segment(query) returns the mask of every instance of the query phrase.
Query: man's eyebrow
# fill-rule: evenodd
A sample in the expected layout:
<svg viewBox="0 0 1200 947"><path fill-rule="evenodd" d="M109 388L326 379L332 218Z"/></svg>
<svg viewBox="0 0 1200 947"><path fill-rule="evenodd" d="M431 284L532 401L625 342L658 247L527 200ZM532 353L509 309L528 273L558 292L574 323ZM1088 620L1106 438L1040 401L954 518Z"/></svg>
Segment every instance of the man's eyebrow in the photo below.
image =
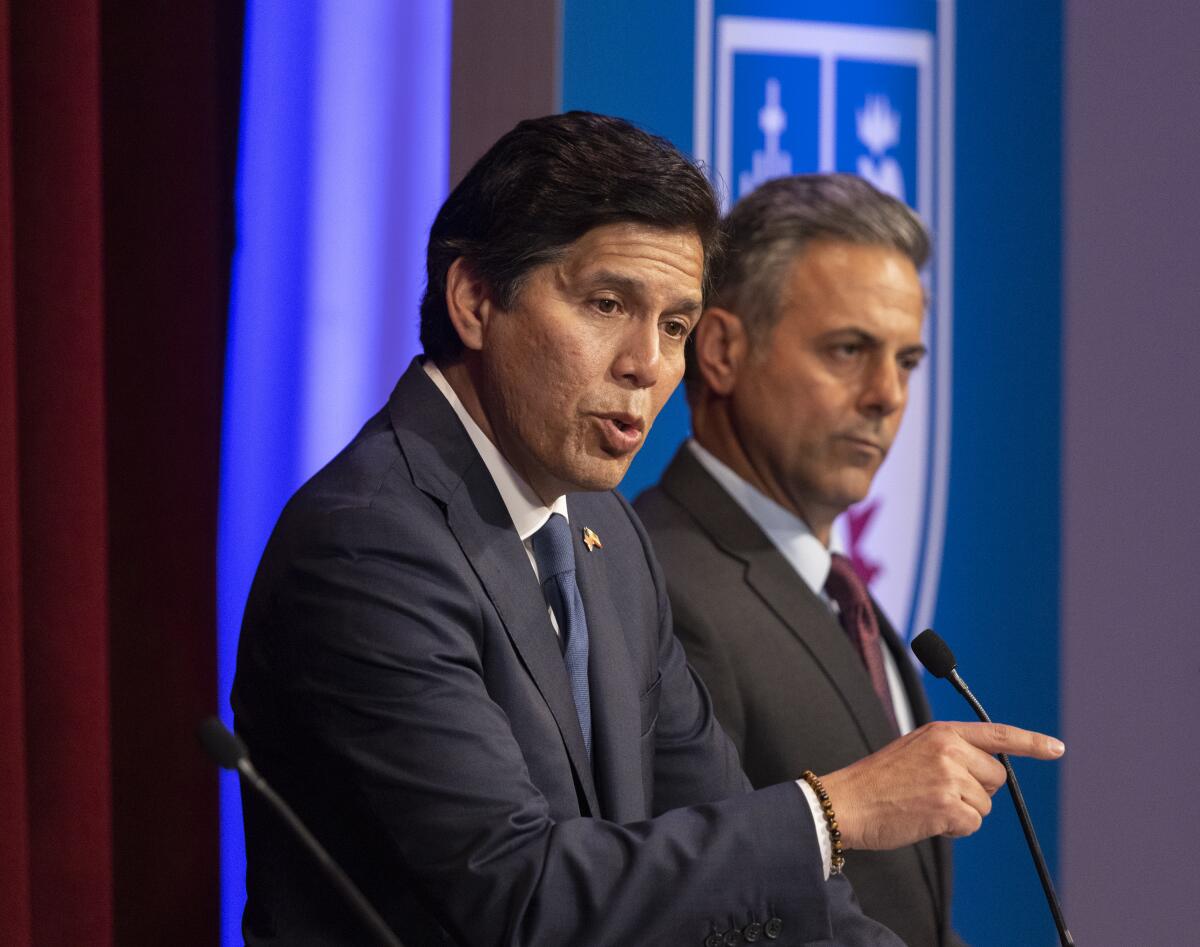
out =
<svg viewBox="0 0 1200 947"><path fill-rule="evenodd" d="M670 306L666 307L665 312L672 314L685 315L699 314L703 308L702 301L698 298L689 296L680 299Z"/></svg>
<svg viewBox="0 0 1200 947"><path fill-rule="evenodd" d="M577 283L577 287L584 292L603 287L613 288L626 293L637 293L643 291L644 285L642 281L621 273L609 270L597 270L589 273Z"/></svg>
<svg viewBox="0 0 1200 947"><path fill-rule="evenodd" d="M873 334L861 328L853 326L848 326L831 330L825 333L822 338L832 340L849 336L862 343L873 346L880 344L880 339ZM910 346L906 346L899 350L899 354L904 356L915 355L923 357L929 353L926 345L922 343L917 343Z"/></svg>
<svg viewBox="0 0 1200 947"><path fill-rule="evenodd" d="M577 284L580 291L587 292L600 288L611 288L627 295L639 295L645 292L645 285L643 281L615 271L607 270L598 270L589 274ZM691 314L700 312L702 308L702 299L699 295L682 297L666 307L664 311L675 314Z"/></svg>
<svg viewBox="0 0 1200 947"><path fill-rule="evenodd" d="M831 340L848 337L852 337L856 341L868 344L878 344L879 338L865 330L855 326L844 326L832 329L822 334L821 339Z"/></svg>

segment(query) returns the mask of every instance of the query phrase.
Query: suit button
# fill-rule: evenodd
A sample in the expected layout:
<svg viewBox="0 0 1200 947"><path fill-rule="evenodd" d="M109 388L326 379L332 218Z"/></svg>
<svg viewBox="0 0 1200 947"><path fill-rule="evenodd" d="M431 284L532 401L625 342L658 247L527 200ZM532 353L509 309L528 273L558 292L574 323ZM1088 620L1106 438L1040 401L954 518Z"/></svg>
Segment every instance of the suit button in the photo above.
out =
<svg viewBox="0 0 1200 947"><path fill-rule="evenodd" d="M759 922L755 921L745 926L742 931L743 939L748 943L753 943L758 941L763 933L763 925Z"/></svg>
<svg viewBox="0 0 1200 947"><path fill-rule="evenodd" d="M723 947L724 939L723 934L718 932L713 932L704 940L704 947Z"/></svg>
<svg viewBox="0 0 1200 947"><path fill-rule="evenodd" d="M773 917L764 925L764 933L767 939L774 940L780 936L782 930L783 924L782 920L777 917Z"/></svg>
<svg viewBox="0 0 1200 947"><path fill-rule="evenodd" d="M732 929L726 933L723 940L724 947L735 947L742 942L742 938L740 932L736 929Z"/></svg>

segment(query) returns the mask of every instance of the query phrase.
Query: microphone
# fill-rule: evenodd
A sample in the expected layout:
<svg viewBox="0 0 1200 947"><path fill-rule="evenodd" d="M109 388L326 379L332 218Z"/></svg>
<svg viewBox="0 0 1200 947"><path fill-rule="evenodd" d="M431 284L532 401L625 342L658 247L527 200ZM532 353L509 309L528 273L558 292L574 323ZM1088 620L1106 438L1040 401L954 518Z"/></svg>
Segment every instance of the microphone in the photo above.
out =
<svg viewBox="0 0 1200 947"><path fill-rule="evenodd" d="M1068 929L1047 867L1014 771L1007 754L999 753L998 758L1006 770L1008 787L1015 807L1049 907L1054 920L1062 947L1074 947L1075 943ZM957 663L952 651L945 641L931 629L926 629L912 641L911 648L918 659L929 672L939 679L949 679L954 687L968 702L981 721L991 723L991 719L957 672Z"/></svg>
<svg viewBox="0 0 1200 947"><path fill-rule="evenodd" d="M372 932L379 943L388 947L403 947L401 942L371 905L349 877L305 826L291 808L270 786L251 763L248 751L243 741L228 729L218 717L205 718L197 728L196 735L206 753L222 768L237 771L245 782L265 799L314 857L334 885L344 897L355 913Z"/></svg>

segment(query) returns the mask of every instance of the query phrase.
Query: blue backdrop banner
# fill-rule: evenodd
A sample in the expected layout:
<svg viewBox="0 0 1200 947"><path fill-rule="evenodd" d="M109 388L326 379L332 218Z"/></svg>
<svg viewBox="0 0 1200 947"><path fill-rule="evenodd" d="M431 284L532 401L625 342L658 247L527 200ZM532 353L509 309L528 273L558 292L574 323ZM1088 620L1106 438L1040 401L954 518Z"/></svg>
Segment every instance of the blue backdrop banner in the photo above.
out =
<svg viewBox="0 0 1200 947"><path fill-rule="evenodd" d="M931 301L925 329L930 356L911 382L909 407L899 437L868 498L838 525L843 543L876 569L871 589L897 626L910 636L933 624L956 647L964 673L1000 719L1039 730L1057 731L1058 528L1061 12L1057 4L957 4L948 0L668 0L662 3L564 1L562 105L622 115L673 141L705 165L728 205L773 176L816 171L849 171L913 205L934 233L935 255L924 276ZM975 945L1054 943L1054 931L1010 804L1002 798L979 834L956 845L956 926ZM688 431L687 407L679 391L668 405L621 488L630 498L654 482ZM1053 765L1017 763L1051 866L1056 862L1057 777ZM937 716L962 720L971 712L935 680L929 687Z"/></svg>

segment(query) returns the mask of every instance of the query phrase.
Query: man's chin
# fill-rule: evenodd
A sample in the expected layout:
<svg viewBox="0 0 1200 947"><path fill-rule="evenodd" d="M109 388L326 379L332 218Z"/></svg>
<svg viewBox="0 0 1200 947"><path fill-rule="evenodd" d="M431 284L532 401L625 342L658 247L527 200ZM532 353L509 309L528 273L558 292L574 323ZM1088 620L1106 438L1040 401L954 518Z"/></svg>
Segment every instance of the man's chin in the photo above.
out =
<svg viewBox="0 0 1200 947"><path fill-rule="evenodd" d="M844 512L844 511L865 501L869 495L870 483L869 480L865 485L857 484L845 487L840 494L834 506Z"/></svg>
<svg viewBox="0 0 1200 947"><path fill-rule="evenodd" d="M632 454L623 458L591 459L572 468L564 479L571 484L572 491L581 492L603 492L615 489L624 477L632 460Z"/></svg>
<svg viewBox="0 0 1200 947"><path fill-rule="evenodd" d="M822 505L844 512L847 508L859 504L868 497L873 479L866 471L841 469L836 476L827 478L819 484L820 489L817 494Z"/></svg>

